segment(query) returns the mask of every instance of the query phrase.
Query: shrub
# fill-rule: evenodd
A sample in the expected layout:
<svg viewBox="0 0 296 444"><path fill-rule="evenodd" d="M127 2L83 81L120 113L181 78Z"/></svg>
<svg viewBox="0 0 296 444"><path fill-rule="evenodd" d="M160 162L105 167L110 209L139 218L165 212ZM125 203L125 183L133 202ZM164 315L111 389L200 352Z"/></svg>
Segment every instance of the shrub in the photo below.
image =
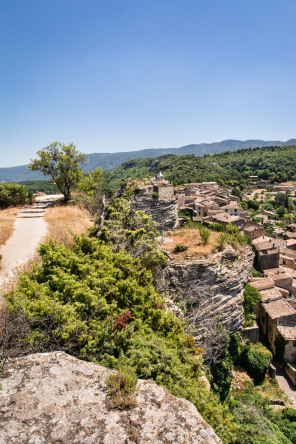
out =
<svg viewBox="0 0 296 444"><path fill-rule="evenodd" d="M257 289L253 287L248 284L246 284L243 297L243 303L245 318L246 324L248 325L253 323L255 319L255 312L256 304L261 301L261 295Z"/></svg>
<svg viewBox="0 0 296 444"><path fill-rule="evenodd" d="M288 420L291 422L296 422L296 410L292 408L285 408L281 411L281 415L283 419L287 419Z"/></svg>
<svg viewBox="0 0 296 444"><path fill-rule="evenodd" d="M0 185L0 209L8 208L10 206L15 206L22 205L28 202L32 199L32 193L29 193L26 187L22 185L15 183L5 183Z"/></svg>
<svg viewBox="0 0 296 444"><path fill-rule="evenodd" d="M228 240L228 236L227 234L223 232L224 233L220 233L217 239L218 249L221 250L224 248Z"/></svg>
<svg viewBox="0 0 296 444"><path fill-rule="evenodd" d="M130 311L127 309L126 311L120 314L116 315L113 319L114 324L114 328L116 331L120 331L126 328L127 325L130 320L132 320L132 317ZM155 307L157 304L154 305L154 306Z"/></svg>
<svg viewBox="0 0 296 444"><path fill-rule="evenodd" d="M215 231L219 232L223 232L223 228L224 229L222 224L216 223L212 223L208 225L208 228Z"/></svg>
<svg viewBox="0 0 296 444"><path fill-rule="evenodd" d="M134 407L136 404L136 393L137 377L134 371L131 367L125 366L116 373L111 374L106 378L106 382L109 394L112 400L112 408L126 409Z"/></svg>
<svg viewBox="0 0 296 444"><path fill-rule="evenodd" d="M240 359L240 355L242 350L242 345L240 336L236 333L230 335L230 340L228 350L230 355L232 359L234 364L238 364Z"/></svg>
<svg viewBox="0 0 296 444"><path fill-rule="evenodd" d="M240 359L241 363L246 370L249 375L254 381L255 385L259 385L264 381L265 375L269 367L271 355L271 353L266 350L265 352L258 350L261 344L259 343L257 344L257 348L251 346L249 341L247 343L243 350L241 354L241 358Z"/></svg>
<svg viewBox="0 0 296 444"><path fill-rule="evenodd" d="M221 402L224 402L227 398L229 394L230 389L232 380L232 367L233 365L232 358L227 350L223 355L221 363L211 365L211 371L213 378L212 383L212 387L214 391L219 395Z"/></svg>
<svg viewBox="0 0 296 444"><path fill-rule="evenodd" d="M173 252L176 253L184 252L184 251L188 250L188 246L186 246L182 244L177 244L174 249Z"/></svg>
<svg viewBox="0 0 296 444"><path fill-rule="evenodd" d="M157 192L153 192L152 195L153 198L158 199L159 197L159 193Z"/></svg>
<svg viewBox="0 0 296 444"><path fill-rule="evenodd" d="M263 273L257 270L252 266L252 267L251 271L252 277L263 277Z"/></svg>
<svg viewBox="0 0 296 444"><path fill-rule="evenodd" d="M210 235L210 230L207 228L202 226L199 228L199 232L202 239L204 243L204 244L208 244L209 239Z"/></svg>

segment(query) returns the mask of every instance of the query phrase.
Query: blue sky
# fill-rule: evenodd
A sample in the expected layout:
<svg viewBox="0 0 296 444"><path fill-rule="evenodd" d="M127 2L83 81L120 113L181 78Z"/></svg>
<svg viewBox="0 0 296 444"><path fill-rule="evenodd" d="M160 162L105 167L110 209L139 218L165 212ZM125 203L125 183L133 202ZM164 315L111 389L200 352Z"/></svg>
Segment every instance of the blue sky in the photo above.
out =
<svg viewBox="0 0 296 444"><path fill-rule="evenodd" d="M259 138L269 140L285 140L296 137L296 78L295 35L296 0L56 0L1 0L0 25L0 167L24 164L34 157L37 150L57 140L66 143L73 141L81 152L115 152L157 147L177 147L191 143L212 142L230 138L241 139Z"/></svg>

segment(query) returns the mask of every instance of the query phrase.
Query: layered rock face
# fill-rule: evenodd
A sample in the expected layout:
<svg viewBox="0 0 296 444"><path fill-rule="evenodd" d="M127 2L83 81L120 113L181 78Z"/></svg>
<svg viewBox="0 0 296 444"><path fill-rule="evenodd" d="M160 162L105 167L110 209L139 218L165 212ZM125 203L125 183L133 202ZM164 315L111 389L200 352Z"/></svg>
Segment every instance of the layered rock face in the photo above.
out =
<svg viewBox="0 0 296 444"><path fill-rule="evenodd" d="M226 247L222 252L199 259L192 260L188 260L181 262L171 262L166 268L164 272L164 279L158 290L175 302L179 302L184 310L184 316L190 320L194 328L193 335L198 338L204 335L208 328L207 321L210 318L218 317L228 333L233 332L237 332L243 328L244 316L242 302L244 287L250 276L254 257L254 253L250 247L246 247L240 252L236 251L230 247Z"/></svg>
<svg viewBox="0 0 296 444"><path fill-rule="evenodd" d="M136 210L146 211L158 225L159 230L165 231L174 229L178 227L178 204L177 197L173 193L173 186L148 186L140 188L139 193L135 194L131 197L131 207Z"/></svg>
<svg viewBox="0 0 296 444"><path fill-rule="evenodd" d="M192 404L186 400L176 398L163 388L150 381L138 380L137 403L135 407L129 410L118 410L111 407L105 380L111 371L98 365L82 361L61 352L37 354L13 360L7 364L0 394L0 443L34 444L69 443L73 444L166 443L222 444L212 428L205 422Z"/></svg>

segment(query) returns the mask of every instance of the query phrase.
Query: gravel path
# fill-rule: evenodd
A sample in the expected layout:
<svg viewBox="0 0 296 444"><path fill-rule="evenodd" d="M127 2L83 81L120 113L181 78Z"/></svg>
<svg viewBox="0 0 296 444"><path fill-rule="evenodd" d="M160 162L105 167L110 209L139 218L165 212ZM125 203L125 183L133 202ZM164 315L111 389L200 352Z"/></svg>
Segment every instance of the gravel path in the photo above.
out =
<svg viewBox="0 0 296 444"><path fill-rule="evenodd" d="M26 207L20 211L15 221L13 233L4 246L0 249L0 253L2 256L0 274L0 288L9 280L16 270L16 268L26 263L34 254L38 245L47 232L47 225L44 219L44 215L47 207L54 201L60 198L60 195L53 195L51 196L44 196L37 198L34 204Z"/></svg>

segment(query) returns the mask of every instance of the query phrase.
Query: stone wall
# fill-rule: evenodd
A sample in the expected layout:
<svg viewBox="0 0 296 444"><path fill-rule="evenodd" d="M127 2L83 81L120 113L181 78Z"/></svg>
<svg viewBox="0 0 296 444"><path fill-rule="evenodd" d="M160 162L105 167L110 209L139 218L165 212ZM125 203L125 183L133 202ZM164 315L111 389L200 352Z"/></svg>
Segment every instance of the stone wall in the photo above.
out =
<svg viewBox="0 0 296 444"><path fill-rule="evenodd" d="M256 325L257 326L253 326L245 328L242 332L241 335L244 339L248 339L249 340L253 343L257 343L259 340L259 327Z"/></svg>

